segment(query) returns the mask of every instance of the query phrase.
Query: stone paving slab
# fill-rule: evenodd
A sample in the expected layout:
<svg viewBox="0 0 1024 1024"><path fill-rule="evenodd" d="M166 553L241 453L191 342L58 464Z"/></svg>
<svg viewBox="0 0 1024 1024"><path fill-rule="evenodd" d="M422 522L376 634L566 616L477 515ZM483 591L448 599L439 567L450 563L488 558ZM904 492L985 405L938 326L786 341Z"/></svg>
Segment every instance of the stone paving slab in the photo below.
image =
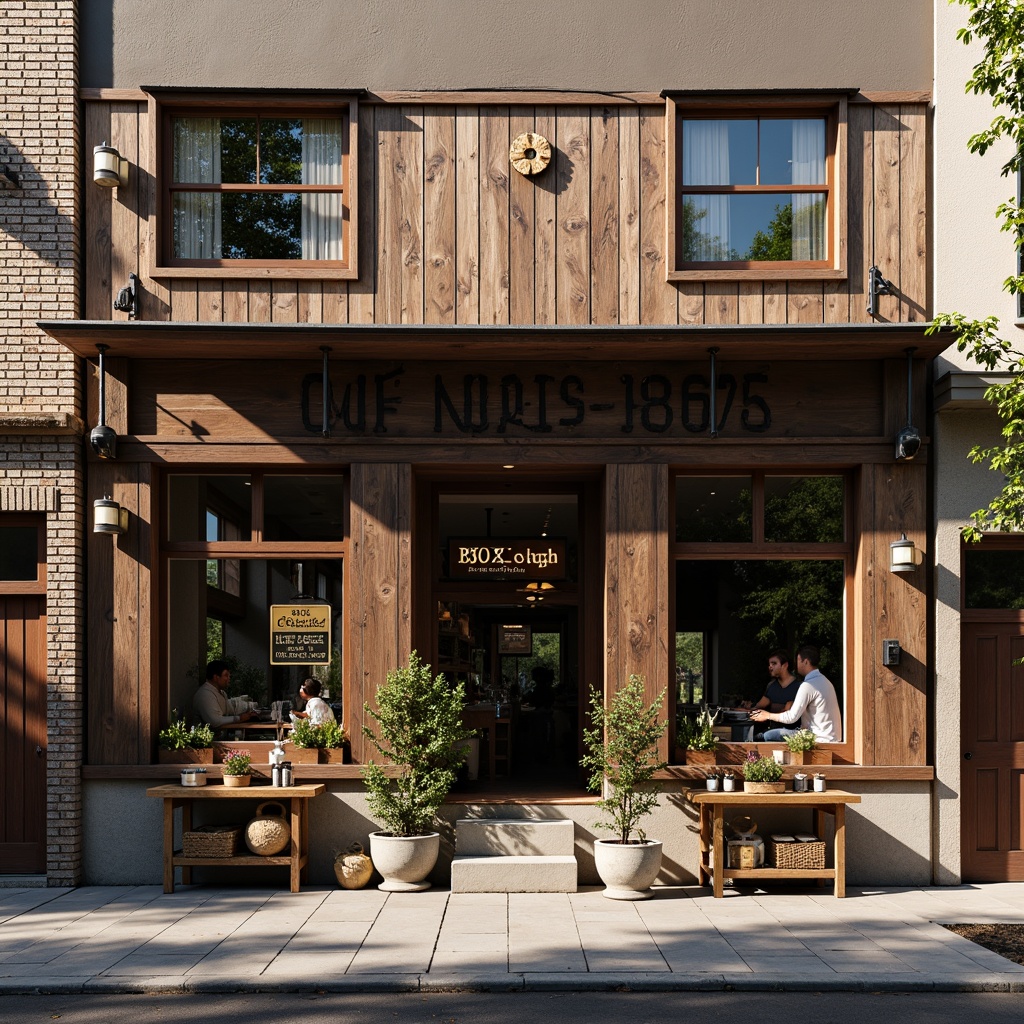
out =
<svg viewBox="0 0 1024 1024"><path fill-rule="evenodd" d="M731 891L719 901L694 886L658 889L653 900L637 903L605 900L597 888L570 894L453 894L439 888L416 894L315 889L296 894L266 890L186 888L165 895L158 886L85 887L72 890L0 890L0 992L146 992L329 991L334 992L631 990L636 991L1024 991L1024 968L941 927L941 922L1024 922L1024 886L1000 885L925 889L856 889L841 901L814 890L806 894Z"/></svg>

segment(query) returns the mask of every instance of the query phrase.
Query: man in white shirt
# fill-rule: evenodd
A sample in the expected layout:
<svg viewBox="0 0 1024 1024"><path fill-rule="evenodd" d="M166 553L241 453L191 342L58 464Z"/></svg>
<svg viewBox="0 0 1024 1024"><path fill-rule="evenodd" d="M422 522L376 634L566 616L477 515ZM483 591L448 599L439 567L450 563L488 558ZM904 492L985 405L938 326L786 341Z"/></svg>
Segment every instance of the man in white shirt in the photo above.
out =
<svg viewBox="0 0 1024 1024"><path fill-rule="evenodd" d="M229 686L231 675L230 669L224 661L214 660L207 665L206 680L197 690L193 699L193 711L196 717L215 728L250 720L255 715L247 709L240 712L233 707L233 699L227 697L225 692Z"/></svg>
<svg viewBox="0 0 1024 1024"><path fill-rule="evenodd" d="M791 727L799 721L801 729L810 729L818 742L842 742L841 714L838 699L832 684L817 668L821 656L817 647L806 645L799 649L796 656L797 671L803 678L790 708L781 712L772 712L762 709L751 711L751 719L758 722L769 721L780 723L783 727L766 731L763 738L767 742L777 742L799 730Z"/></svg>

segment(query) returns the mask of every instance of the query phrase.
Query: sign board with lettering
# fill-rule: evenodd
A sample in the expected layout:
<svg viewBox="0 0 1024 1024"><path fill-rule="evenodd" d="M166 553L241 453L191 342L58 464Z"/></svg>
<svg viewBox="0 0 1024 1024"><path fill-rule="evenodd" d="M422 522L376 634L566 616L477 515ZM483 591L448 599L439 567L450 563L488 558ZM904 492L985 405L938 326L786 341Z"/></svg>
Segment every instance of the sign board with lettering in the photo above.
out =
<svg viewBox="0 0 1024 1024"><path fill-rule="evenodd" d="M527 655L532 654L532 630L530 625L499 625L498 630L498 654Z"/></svg>
<svg viewBox="0 0 1024 1024"><path fill-rule="evenodd" d="M538 580L565 579L565 539L470 538L449 540L449 577L453 579L476 580L519 579L523 581Z"/></svg>
<svg viewBox="0 0 1024 1024"><path fill-rule="evenodd" d="M276 604L270 606L270 664L275 665L329 665L331 658L331 620L332 610L330 604Z"/></svg>

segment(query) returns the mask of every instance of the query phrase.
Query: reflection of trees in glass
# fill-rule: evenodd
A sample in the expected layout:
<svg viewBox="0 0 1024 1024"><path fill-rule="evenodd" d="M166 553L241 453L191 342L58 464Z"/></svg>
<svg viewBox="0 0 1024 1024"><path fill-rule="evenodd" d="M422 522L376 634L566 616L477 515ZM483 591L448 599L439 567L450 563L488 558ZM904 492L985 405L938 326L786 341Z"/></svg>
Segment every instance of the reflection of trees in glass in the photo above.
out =
<svg viewBox="0 0 1024 1024"><path fill-rule="evenodd" d="M1024 609L1024 553L1009 551L987 551L967 550L966 555L965 574L966 608L1006 609Z"/></svg>
<svg viewBox="0 0 1024 1024"><path fill-rule="evenodd" d="M726 505L713 510L704 505L698 505L688 510L683 511L677 538L683 542L749 542L753 539L752 528L752 492L750 486L738 490L736 497Z"/></svg>
<svg viewBox="0 0 1024 1024"><path fill-rule="evenodd" d="M765 536L768 541L781 542L840 543L844 538L843 505L844 486L842 477L823 477L797 478L784 494L772 493L766 487L765 502Z"/></svg>
<svg viewBox="0 0 1024 1024"><path fill-rule="evenodd" d="M675 660L677 691L677 701L685 703L696 703L704 699L704 634L699 632L676 632L675 637Z"/></svg>
<svg viewBox="0 0 1024 1024"><path fill-rule="evenodd" d="M247 192L243 193L224 193L222 199L222 242L224 258L301 259L301 197L296 193ZM302 181L301 121L272 119L259 121L260 183L297 183ZM222 181L255 184L256 166L251 121L224 119L221 129L221 159Z"/></svg>
<svg viewBox="0 0 1024 1024"><path fill-rule="evenodd" d="M682 262L726 262L740 259L740 255L718 236L713 236L698 229L697 222L707 217L709 212L707 209L698 209L693 198L684 197L682 205L682 216L680 228L683 242Z"/></svg>
<svg viewBox="0 0 1024 1024"><path fill-rule="evenodd" d="M844 566L842 561L767 560L732 562L734 585L737 596L734 615L750 626L750 634L760 646L762 662L770 648L782 647L793 652L800 643L813 643L820 647L822 655L821 670L835 682L841 678L843 659L843 615Z"/></svg>
<svg viewBox="0 0 1024 1024"><path fill-rule="evenodd" d="M793 238L803 239L807 243L820 236L823 222L823 198L810 203L801 204L794 221L793 202L775 206L775 213L766 230L755 232L749 249L743 258L748 260L769 261L789 261L793 259Z"/></svg>

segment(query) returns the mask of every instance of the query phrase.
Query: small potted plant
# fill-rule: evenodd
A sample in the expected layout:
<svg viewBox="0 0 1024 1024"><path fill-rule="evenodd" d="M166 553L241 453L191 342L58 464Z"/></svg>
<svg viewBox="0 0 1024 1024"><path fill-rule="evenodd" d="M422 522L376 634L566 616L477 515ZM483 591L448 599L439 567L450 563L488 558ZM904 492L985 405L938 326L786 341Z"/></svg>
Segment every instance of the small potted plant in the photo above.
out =
<svg viewBox="0 0 1024 1024"><path fill-rule="evenodd" d="M759 757L755 751L750 750L743 766L744 784L744 792L765 794L785 792L785 783L782 779L784 770L782 765L772 757Z"/></svg>
<svg viewBox="0 0 1024 1024"><path fill-rule="evenodd" d="M345 763L348 738L346 731L335 721L327 721L318 726L319 734L317 745L318 749L319 759L320 764L338 764Z"/></svg>
<svg viewBox="0 0 1024 1024"><path fill-rule="evenodd" d="M319 764L320 731L322 727L311 723L308 719L298 718L294 720L290 736L286 746L286 759L296 764Z"/></svg>
<svg viewBox="0 0 1024 1024"><path fill-rule="evenodd" d="M471 734L461 723L465 697L462 683L451 685L443 674L432 677L431 670L413 650L405 667L391 671L376 693L376 709L365 703L366 717L375 725L365 725L362 732L390 765L390 770L371 761L362 769L371 813L383 823L383 829L370 834L371 860L384 879L379 888L385 891L419 891L430 887L426 879L438 858L440 834L435 828L436 815L456 779L465 752L458 745Z"/></svg>
<svg viewBox="0 0 1024 1024"><path fill-rule="evenodd" d="M816 738L813 732L809 729L805 729L784 738L787 746L789 762L795 765L826 764L832 764L832 751L818 748Z"/></svg>
<svg viewBox="0 0 1024 1024"><path fill-rule="evenodd" d="M716 771L710 771L706 777L706 789L711 792L716 792L719 790L721 782L720 778Z"/></svg>
<svg viewBox="0 0 1024 1024"><path fill-rule="evenodd" d="M158 762L163 764L186 763L212 764L214 736L211 727L206 723L190 726L175 708L168 726L158 732Z"/></svg>
<svg viewBox="0 0 1024 1024"><path fill-rule="evenodd" d="M249 750L237 749L228 749L223 752L223 766L222 770L223 784L230 787L240 787L249 786L251 779L251 756Z"/></svg>
<svg viewBox="0 0 1024 1024"><path fill-rule="evenodd" d="M729 769L723 773L722 788L722 792L733 792L736 788L736 777L734 771Z"/></svg>
<svg viewBox="0 0 1024 1024"><path fill-rule="evenodd" d="M658 742L668 725L659 719L665 696L664 689L652 703L647 703L642 676L631 675L627 684L612 694L607 706L598 690L591 693L591 718L594 726L584 732L584 740L587 751L581 763L591 772L590 789L602 789L604 796L597 805L611 820L596 823L595 827L615 832L618 838L597 840L594 845L595 867L606 885L605 896L613 899L636 900L650 898L653 894L650 888L661 867L662 842L648 839L640 823L658 804L657 792L653 785L654 775L667 764L658 757Z"/></svg>
<svg viewBox="0 0 1024 1024"><path fill-rule="evenodd" d="M713 729L721 711L711 712L706 703L701 705L700 711L694 720L683 719L679 728L678 745L685 750L685 763L705 766L714 765L716 761L716 751L719 741Z"/></svg>

